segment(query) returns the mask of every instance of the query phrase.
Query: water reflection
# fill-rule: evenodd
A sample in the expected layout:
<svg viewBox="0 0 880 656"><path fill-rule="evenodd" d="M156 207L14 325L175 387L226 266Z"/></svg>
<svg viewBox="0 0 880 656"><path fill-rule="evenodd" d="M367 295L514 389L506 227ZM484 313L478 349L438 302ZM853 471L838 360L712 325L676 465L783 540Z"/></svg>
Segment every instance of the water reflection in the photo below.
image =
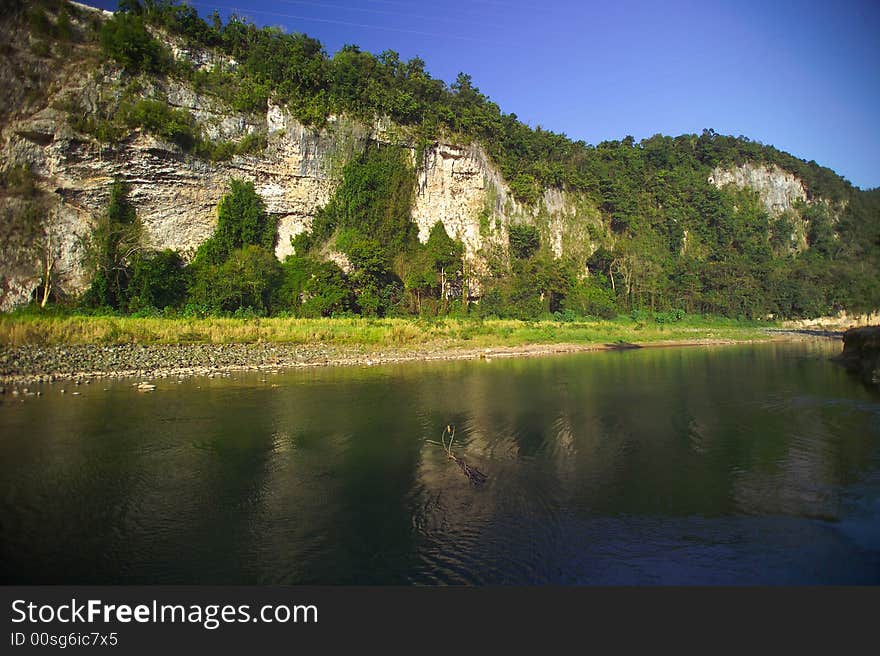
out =
<svg viewBox="0 0 880 656"><path fill-rule="evenodd" d="M321 370L160 383L155 394L138 394L124 383L90 385L76 398L48 386L43 397L3 401L0 410L0 573L6 581L102 583L719 583L880 583L880 401L826 359L840 345L819 342L718 348L638 350L527 360L503 360ZM431 445L448 422L457 425L456 451L491 477L484 487L474 488L438 446Z"/></svg>

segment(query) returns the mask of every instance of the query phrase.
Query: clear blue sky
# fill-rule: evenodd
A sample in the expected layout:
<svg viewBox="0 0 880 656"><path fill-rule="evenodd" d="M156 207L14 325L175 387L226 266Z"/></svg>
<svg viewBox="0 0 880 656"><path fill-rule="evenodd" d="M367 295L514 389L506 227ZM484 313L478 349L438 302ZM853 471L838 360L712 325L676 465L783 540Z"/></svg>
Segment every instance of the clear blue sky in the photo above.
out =
<svg viewBox="0 0 880 656"><path fill-rule="evenodd" d="M376 53L390 48L406 59L421 56L432 75L451 83L460 70L471 74L476 85L506 112L515 112L521 120L594 144L631 135L638 140L656 134L698 133L705 127L724 134L743 135L829 167L862 188L880 187L880 1L854 0L784 2L743 0L721 2L677 0L650 2L619 0L592 2L569 0L192 0L203 16L216 9L225 17L233 11L260 25L275 25L320 39L330 54L349 42ZM92 4L114 10L117 0L86 0Z"/></svg>

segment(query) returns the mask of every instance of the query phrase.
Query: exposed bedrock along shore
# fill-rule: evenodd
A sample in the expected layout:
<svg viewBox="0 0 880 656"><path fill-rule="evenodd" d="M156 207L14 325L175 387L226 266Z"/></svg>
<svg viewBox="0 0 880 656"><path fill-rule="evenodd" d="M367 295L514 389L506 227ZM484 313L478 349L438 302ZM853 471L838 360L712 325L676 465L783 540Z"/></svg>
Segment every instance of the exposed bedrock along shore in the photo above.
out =
<svg viewBox="0 0 880 656"><path fill-rule="evenodd" d="M0 383L8 384L101 378L146 377L155 378L218 374L235 371L284 369L301 367L367 365L398 362L534 356L631 348L683 346L709 346L752 342L757 340L737 339L682 339L638 344L620 343L576 343L532 344L473 348L459 345L437 344L403 347L381 347L358 345L258 343L142 345L138 344L96 345L21 346L0 348ZM812 338L810 336L779 332L770 334L762 342Z"/></svg>
<svg viewBox="0 0 880 656"><path fill-rule="evenodd" d="M837 359L844 367L860 376L865 382L874 385L880 385L880 326L868 326L866 327L854 328L846 331L843 336L844 346L843 351Z"/></svg>

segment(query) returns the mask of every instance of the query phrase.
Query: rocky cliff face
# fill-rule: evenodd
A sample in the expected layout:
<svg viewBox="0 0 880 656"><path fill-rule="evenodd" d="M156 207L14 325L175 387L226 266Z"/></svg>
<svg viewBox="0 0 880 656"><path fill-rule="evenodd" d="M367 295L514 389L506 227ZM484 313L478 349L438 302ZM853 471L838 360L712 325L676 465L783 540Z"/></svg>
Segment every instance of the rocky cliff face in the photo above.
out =
<svg viewBox="0 0 880 656"><path fill-rule="evenodd" d="M270 104L262 114L234 112L226 104L179 81L143 81L135 91L116 69L100 65L94 46L76 45L69 54L36 55L32 35L0 24L0 38L9 44L0 53L0 82L11 91L5 108L0 108L0 171L23 165L34 173L35 192L30 200L0 194L3 256L0 266L0 311L27 302L40 280L47 255L53 261L57 288L70 295L82 291L89 282L83 264L84 245L108 201L110 183L116 176L126 179L144 229L145 246L157 249L172 248L188 258L216 227L216 206L233 177L252 181L279 223L275 254L281 260L293 252L291 237L310 228L315 212L329 201L345 163L371 140L409 147L419 174L412 215L423 242L437 221L464 244L470 272L479 273L491 252L506 253L508 225L526 222L538 227L542 240L556 256L571 256L583 262L601 244L614 243L607 220L588 197L555 189L547 190L532 208L518 204L508 190L507 183L479 144L437 143L420 154L395 127L381 120L369 126L334 116L322 130L303 126L284 107ZM236 141L255 132L266 134L267 146L261 152L212 163L182 152L179 147L136 129L111 146L71 127L68 108L76 106L89 116L124 93L159 99L194 116L207 139ZM736 168L715 170L709 180L720 187L729 184L756 189L772 215L791 210L798 201L809 201L803 182L784 170L748 164ZM204 67L236 65L211 53L195 52L168 38L173 55Z"/></svg>
<svg viewBox="0 0 880 656"><path fill-rule="evenodd" d="M108 185L117 175L130 183L132 200L144 227L145 246L158 249L170 248L189 255L212 234L216 223L216 206L234 176L253 181L266 201L268 210L279 217L278 256L290 253L289 236L308 226L316 209L328 200L333 186L326 157L340 140L332 129L320 133L306 129L279 108L270 107L263 122L269 126L268 147L258 156L236 157L228 162L213 164L185 155L175 146L138 131L111 149L72 131L61 112L50 107L11 123L3 131L2 159L31 168L46 196L45 229L58 235L58 282L69 292L79 292L86 283L81 264L82 244L108 201ZM167 95L171 104L191 110L204 123L214 122L223 137L232 138L262 128L250 117L225 115L208 101L183 89L171 89ZM40 269L21 265L16 272L6 272L6 292L0 304L4 309L27 300L26 291L36 283ZM89 81L80 91L87 94L112 80Z"/></svg>
<svg viewBox="0 0 880 656"><path fill-rule="evenodd" d="M16 255L0 265L0 311L26 302L39 283L47 244L50 240L58 288L67 293L79 293L89 284L82 264L85 243L108 200L109 184L116 176L126 179L144 229L145 247L178 250L187 258L212 234L216 224L216 206L233 177L252 181L279 223L275 255L281 260L293 252L291 237L309 229L317 210L329 201L344 163L372 140L409 147L418 170L418 182L412 214L424 242L434 224L440 221L451 236L462 239L472 271L481 269L487 248L507 248L507 226L511 221L537 223L557 256L574 248L590 248L575 218L579 213L598 220L598 212L564 192L548 191L535 208L520 207L508 193L505 181L479 145L436 144L416 163L416 152L386 121L367 126L339 117L331 117L326 128L318 130L301 125L284 107L270 104L262 116L236 113L217 100L176 81L152 82L138 91L143 98L160 98L173 108L186 110L196 119L207 139L235 141L253 132L266 132L267 146L262 152L213 163L185 154L176 146L137 129L112 147L70 127L67 107L76 106L93 113L106 98L119 94L124 83L117 71L107 70L89 74L73 66L39 90L46 96L35 108L23 101L0 127L0 169L23 165L33 172L41 199L39 225L16 229L4 249ZM209 66L217 63L170 43L173 53ZM17 60L27 61L27 44L10 35L18 47ZM20 213L9 211L10 222ZM35 69L44 62L30 61ZM3 202L11 211L12 199Z"/></svg>
<svg viewBox="0 0 880 656"><path fill-rule="evenodd" d="M169 89L168 98L176 107L188 109L203 122L215 122L223 138L235 138L261 128L267 130L268 146L256 156L236 156L228 162L210 163L185 155L175 146L138 131L112 149L73 133L61 112L48 108L9 124L2 130L2 160L26 165L33 171L47 199L43 229L56 235L58 284L68 293L80 292L88 283L82 266L83 244L107 203L109 184L117 175L127 181L144 230L145 246L157 249L172 248L190 257L216 226L216 207L233 177L253 181L271 213L278 217L277 258L282 259L293 252L291 237L310 228L316 211L330 200L341 165L371 139L383 139L376 129L337 118L326 129L316 130L301 125L282 107L270 106L259 122L250 117L224 115L211 102L183 89ZM441 221L449 234L464 241L468 258L475 263L487 243L506 244L506 223L512 218L530 218L506 194L504 183L480 148L441 143L426 151L412 214L424 242L434 224ZM41 276L39 249L28 253L21 242L12 249L23 255L12 269L4 265L0 271L4 279L0 310L26 302ZM113 83L102 79L97 85Z"/></svg>
<svg viewBox="0 0 880 656"><path fill-rule="evenodd" d="M442 221L448 233L462 240L468 257L474 257L484 245L484 237L491 235L501 243L502 230L485 220L481 232L480 215L486 217L503 212L506 193L503 181L489 163L484 152L478 146L462 147L449 144L440 144L425 153L423 162L418 162L418 184L413 211L413 218L419 229L419 239L423 242L427 240L431 228L438 220Z"/></svg>
<svg viewBox="0 0 880 656"><path fill-rule="evenodd" d="M423 242L427 240L431 227L438 221L442 222L447 232L464 243L466 255L475 269L479 270L488 251L494 248L506 250L508 225L522 223L535 225L555 256L583 256L584 260L596 247L599 235L610 237L599 212L594 205L582 196L557 189L547 189L534 207L519 204L509 192L506 181L493 165L480 145L476 144L465 147L441 142L427 152L423 162L418 163L419 173L417 193L413 210L413 219L419 227L419 237Z"/></svg>
<svg viewBox="0 0 880 656"><path fill-rule="evenodd" d="M767 212L772 216L778 216L787 211L793 210L799 202L808 203L809 197L803 181L793 174L775 165L770 166L749 162L736 167L727 168L715 167L708 181L721 189L729 183L739 188L749 188L757 192Z"/></svg>
<svg viewBox="0 0 880 656"><path fill-rule="evenodd" d="M756 193L768 215L773 218L786 217L791 221L792 230L789 236L789 243L792 252L800 252L808 248L807 236L810 228L810 221L804 218L803 207L817 202L827 204L833 221L841 208L832 206L822 199L813 197L802 180L792 173L777 166L748 162L735 167L715 167L707 181L719 188L731 185L740 189L750 189Z"/></svg>

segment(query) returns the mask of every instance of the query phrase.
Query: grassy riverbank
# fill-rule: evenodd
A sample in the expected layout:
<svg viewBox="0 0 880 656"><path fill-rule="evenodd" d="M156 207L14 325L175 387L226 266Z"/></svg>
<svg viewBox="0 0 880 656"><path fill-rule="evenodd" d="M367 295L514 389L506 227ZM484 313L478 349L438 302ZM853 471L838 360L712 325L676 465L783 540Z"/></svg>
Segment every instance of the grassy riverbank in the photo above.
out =
<svg viewBox="0 0 880 656"><path fill-rule="evenodd" d="M576 321L572 322L462 319L446 318L433 320L393 318L385 319L351 318L302 319L294 318L207 318L203 319L90 316L43 316L36 314L0 315L0 345L7 347L85 344L220 344L243 343L320 344L385 348L438 346L459 347L520 346L529 344L584 343L606 344L622 342L644 344L658 342L708 340L759 340L772 338L764 329L774 325L766 322L752 323L719 318L687 317L672 323L660 323L650 318L638 321L628 317L609 321Z"/></svg>

